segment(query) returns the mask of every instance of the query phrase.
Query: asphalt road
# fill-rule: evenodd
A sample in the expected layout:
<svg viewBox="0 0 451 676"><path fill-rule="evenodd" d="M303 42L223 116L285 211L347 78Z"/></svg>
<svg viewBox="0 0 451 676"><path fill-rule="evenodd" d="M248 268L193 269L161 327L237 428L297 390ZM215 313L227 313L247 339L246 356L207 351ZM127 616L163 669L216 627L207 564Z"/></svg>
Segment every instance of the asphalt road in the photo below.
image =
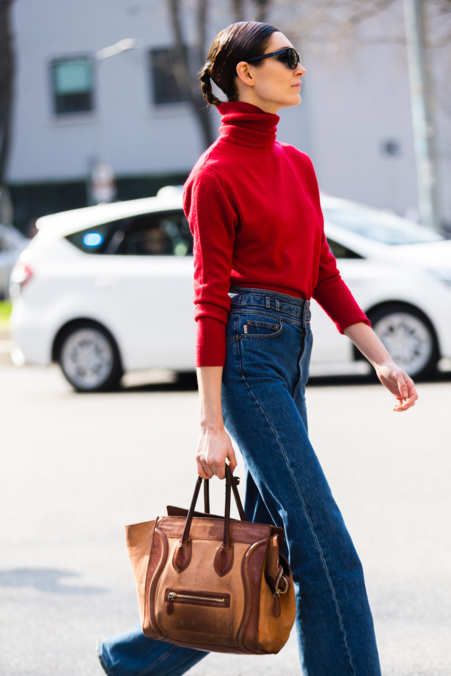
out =
<svg viewBox="0 0 451 676"><path fill-rule="evenodd" d="M0 529L0 671L3 676L89 676L101 673L95 655L96 640L137 627L138 618L134 587L124 542L123 525L155 517L169 503L187 506L196 480L194 450L198 432L198 395L193 387L186 389L171 383L130 384L123 392L99 395L78 395L70 390L56 369L18 369L0 365L1 460ZM451 672L451 508L450 379L439 382L418 384L419 400L414 408L402 414L392 412L392 397L378 384L310 383L308 390L310 436L361 557L374 616L384 676L449 676ZM189 672L194 676L299 674L295 632L279 655L262 657L210 654ZM219 480L213 481L212 509L221 509L223 493Z"/></svg>

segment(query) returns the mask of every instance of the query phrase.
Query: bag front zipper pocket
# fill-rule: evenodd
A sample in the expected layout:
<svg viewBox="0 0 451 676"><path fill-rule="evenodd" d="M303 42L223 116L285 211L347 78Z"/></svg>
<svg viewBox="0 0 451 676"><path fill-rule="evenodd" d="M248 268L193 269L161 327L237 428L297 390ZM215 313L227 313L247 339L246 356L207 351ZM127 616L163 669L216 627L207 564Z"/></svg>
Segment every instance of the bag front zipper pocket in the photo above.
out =
<svg viewBox="0 0 451 676"><path fill-rule="evenodd" d="M195 592L188 590L183 590L167 589L165 595L165 600L167 603L167 609L168 613L172 613L174 609L174 604L177 603L208 606L223 608L228 608L230 605L230 594L226 593L204 592L205 591Z"/></svg>

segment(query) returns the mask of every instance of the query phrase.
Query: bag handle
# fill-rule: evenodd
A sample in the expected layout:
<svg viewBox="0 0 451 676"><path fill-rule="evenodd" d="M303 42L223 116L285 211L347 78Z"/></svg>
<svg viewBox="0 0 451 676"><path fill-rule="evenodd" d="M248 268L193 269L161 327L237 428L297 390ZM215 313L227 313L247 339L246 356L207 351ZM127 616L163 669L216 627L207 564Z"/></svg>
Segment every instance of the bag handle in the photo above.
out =
<svg viewBox="0 0 451 676"><path fill-rule="evenodd" d="M235 501L238 511L241 520L246 520L245 514L240 495L237 487L240 482L240 477L232 475L231 479L232 481L232 489L234 496ZM210 479L203 479L204 487L204 512L210 515L210 502L209 483ZM226 463L226 473L229 467ZM202 480L201 476L198 478Z"/></svg>
<svg viewBox="0 0 451 676"><path fill-rule="evenodd" d="M216 572L221 576L226 574L230 569L233 563L233 549L230 536L230 522L231 492L233 492L241 520L245 520L245 514L239 494L237 486L239 482L239 478L233 476L229 466L226 461L225 466L225 500L223 541L216 553L214 565ZM175 549L173 560L173 564L176 570L180 572L188 566L191 558L191 550L190 529L202 481L204 481L204 502L205 510L208 514L210 508L209 499L209 479L203 479L199 476L196 482L194 491L190 506L186 517L184 529L179 546Z"/></svg>
<svg viewBox="0 0 451 676"><path fill-rule="evenodd" d="M231 496L230 494L232 489L241 520L245 520L245 515L240 496L237 487L239 481L239 477L234 477L230 469L229 465L225 462L225 505L224 516L225 522L223 542L229 541L228 533L230 518ZM204 504L206 513L210 513L209 488L209 483L210 479L203 479L199 476L196 483L193 495L186 519L182 539L182 543L188 542L192 519L195 510L202 481L204 481Z"/></svg>

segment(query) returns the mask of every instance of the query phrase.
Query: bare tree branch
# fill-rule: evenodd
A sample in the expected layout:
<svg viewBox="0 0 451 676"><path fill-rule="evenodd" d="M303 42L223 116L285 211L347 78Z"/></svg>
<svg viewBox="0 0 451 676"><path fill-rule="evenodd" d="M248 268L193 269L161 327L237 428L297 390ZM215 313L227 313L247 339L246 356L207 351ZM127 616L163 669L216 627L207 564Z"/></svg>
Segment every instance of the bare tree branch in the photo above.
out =
<svg viewBox="0 0 451 676"><path fill-rule="evenodd" d="M233 18L233 22L240 21L244 20L244 4L243 0L231 0L231 9Z"/></svg>
<svg viewBox="0 0 451 676"><path fill-rule="evenodd" d="M256 11L255 18L256 21L265 22L267 21L267 19L271 3L270 0L253 0L256 7Z"/></svg>
<svg viewBox="0 0 451 676"><path fill-rule="evenodd" d="M357 29L362 25L390 8L402 7L401 0L370 0L363 2L359 0L313 0L297 3L292 0L275 0L275 7L283 10L280 19L281 26L287 34L294 34L301 35L305 41L316 43L341 43L350 38L359 39ZM425 45L429 48L437 48L445 46L451 42L451 0L428 0L427 6L430 29ZM381 35L365 36L365 43L405 44L405 36L401 25L401 33L397 35ZM289 23L285 17L289 9L291 13Z"/></svg>
<svg viewBox="0 0 451 676"><path fill-rule="evenodd" d="M365 7L363 9L363 3L358 1L346 3L350 5L351 11L350 15L348 18L349 23L357 25L370 18L378 14L393 4L397 0L373 0L372 4L369 2L365 3Z"/></svg>

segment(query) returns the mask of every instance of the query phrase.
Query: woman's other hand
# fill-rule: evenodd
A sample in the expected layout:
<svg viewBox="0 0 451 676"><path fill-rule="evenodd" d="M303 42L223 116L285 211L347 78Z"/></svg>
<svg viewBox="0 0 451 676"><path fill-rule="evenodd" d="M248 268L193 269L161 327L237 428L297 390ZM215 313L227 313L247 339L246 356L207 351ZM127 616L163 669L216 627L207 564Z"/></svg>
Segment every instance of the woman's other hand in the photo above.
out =
<svg viewBox="0 0 451 676"><path fill-rule="evenodd" d="M225 464L227 458L231 471L233 472L237 464L235 453L231 439L224 427L216 427L202 426L201 432L196 451L196 458L198 473L203 479L208 479L215 475L221 479L225 479Z"/></svg>
<svg viewBox="0 0 451 676"><path fill-rule="evenodd" d="M411 377L395 363L385 346L373 329L364 322L357 322L346 327L344 332L351 340L374 368L379 380L398 400L393 409L396 412L404 411L414 405L418 397L415 385Z"/></svg>
<svg viewBox="0 0 451 676"><path fill-rule="evenodd" d="M418 398L418 395L415 384L411 377L393 361L389 361L384 363L375 365L375 371L380 382L395 396L398 401L392 410L396 412L404 411L413 406Z"/></svg>

